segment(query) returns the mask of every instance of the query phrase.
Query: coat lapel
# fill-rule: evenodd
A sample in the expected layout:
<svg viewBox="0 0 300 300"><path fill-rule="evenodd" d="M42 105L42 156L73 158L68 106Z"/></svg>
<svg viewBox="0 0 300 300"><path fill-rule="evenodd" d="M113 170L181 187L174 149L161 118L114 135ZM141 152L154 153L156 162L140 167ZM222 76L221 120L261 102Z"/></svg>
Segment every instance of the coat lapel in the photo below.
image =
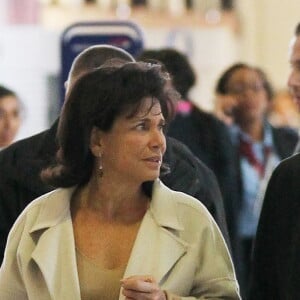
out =
<svg viewBox="0 0 300 300"><path fill-rule="evenodd" d="M154 193L152 198L150 207L143 220L134 245L124 276L124 278L134 275L152 275L161 286L164 282L165 276L172 268L186 253L189 245L184 241L177 237L176 232L183 230L183 229L177 217L175 203L175 201L171 199L172 192L159 181L154 183ZM124 299L120 292L120 299Z"/></svg>
<svg viewBox="0 0 300 300"><path fill-rule="evenodd" d="M40 214L36 223L33 227L31 231L32 236L38 235L38 240L37 245L32 254L32 258L41 270L50 294L53 299L67 299L80 300L80 288L78 280L74 237L72 222L70 214L69 203L72 189L61 190L60 195L53 197L52 201L48 201ZM52 210L54 206L56 209Z"/></svg>

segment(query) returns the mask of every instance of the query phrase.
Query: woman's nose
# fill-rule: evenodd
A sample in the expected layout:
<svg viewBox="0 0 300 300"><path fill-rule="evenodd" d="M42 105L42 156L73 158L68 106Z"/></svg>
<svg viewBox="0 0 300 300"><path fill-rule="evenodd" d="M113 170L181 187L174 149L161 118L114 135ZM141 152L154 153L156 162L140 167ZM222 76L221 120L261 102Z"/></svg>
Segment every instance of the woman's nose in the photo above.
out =
<svg viewBox="0 0 300 300"><path fill-rule="evenodd" d="M164 134L161 130L157 129L156 129L151 132L151 146L157 148L164 146L165 142L165 136Z"/></svg>

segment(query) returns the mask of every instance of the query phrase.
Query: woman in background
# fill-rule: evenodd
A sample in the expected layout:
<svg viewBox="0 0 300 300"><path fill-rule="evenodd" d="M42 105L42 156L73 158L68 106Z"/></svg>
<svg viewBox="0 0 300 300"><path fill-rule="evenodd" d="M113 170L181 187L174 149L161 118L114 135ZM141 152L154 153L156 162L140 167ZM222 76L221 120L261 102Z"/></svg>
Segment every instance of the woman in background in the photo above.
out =
<svg viewBox="0 0 300 300"><path fill-rule="evenodd" d="M227 221L232 244L234 261L236 266L238 278L241 286L241 294L246 299L250 273L252 249L266 186L272 172L279 162L293 153L297 140L297 133L290 128L282 127L272 127L267 118L273 95L273 89L264 72L256 67L242 63L237 63L225 70L216 84L217 104L217 115L229 125L232 143L238 158L236 166L238 176L235 185L239 187L239 195L236 202L226 203Z"/></svg>

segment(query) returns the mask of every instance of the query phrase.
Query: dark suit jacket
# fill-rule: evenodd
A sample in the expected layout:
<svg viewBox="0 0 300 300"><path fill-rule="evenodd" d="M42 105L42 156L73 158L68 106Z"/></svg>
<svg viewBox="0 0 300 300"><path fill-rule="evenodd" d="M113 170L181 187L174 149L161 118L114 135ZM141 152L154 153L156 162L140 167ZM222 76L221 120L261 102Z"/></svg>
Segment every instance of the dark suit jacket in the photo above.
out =
<svg viewBox="0 0 300 300"><path fill-rule="evenodd" d="M57 149L55 139L58 120L49 130L15 143L9 147L0 152L0 261L3 255L7 237L9 231L14 222L24 207L37 197L53 189L45 185L41 180L39 176L40 171L52 161ZM186 147L179 142L171 138L167 138L167 149L164 160L170 167L171 171L168 175L163 176L161 179L166 185L175 190L182 191L199 199L206 206L213 216L218 224L225 238L229 244L222 197L215 177L212 171L197 159L193 155Z"/></svg>
<svg viewBox="0 0 300 300"><path fill-rule="evenodd" d="M251 286L250 295L250 300L293 300L300 299L300 153L281 162L279 166L275 169L269 182L265 197L260 220L258 228L254 251L254 263L253 278Z"/></svg>

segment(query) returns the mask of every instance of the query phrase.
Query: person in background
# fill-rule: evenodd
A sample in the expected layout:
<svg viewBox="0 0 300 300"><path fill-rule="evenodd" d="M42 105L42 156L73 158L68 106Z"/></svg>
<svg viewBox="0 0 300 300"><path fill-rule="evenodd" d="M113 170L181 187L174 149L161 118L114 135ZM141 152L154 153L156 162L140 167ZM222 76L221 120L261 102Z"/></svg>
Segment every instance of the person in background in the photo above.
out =
<svg viewBox="0 0 300 300"><path fill-rule="evenodd" d="M42 172L42 178L49 184L59 189L44 195L31 203L20 216L10 232L3 262L0 271L0 299L154 299L164 300L179 297L194 299L212 298L217 299L240 299L232 263L223 237L212 217L200 202L187 194L170 190L158 179L163 167L163 157L166 147L164 128L172 116L171 106L177 95L168 85L168 73L162 71L161 66L140 62L111 61L77 79L69 92L60 119L57 132L58 146L56 161Z"/></svg>
<svg viewBox="0 0 300 300"><path fill-rule="evenodd" d="M239 187L239 196L236 202L232 202L230 207L226 207L228 226L231 237L234 259L238 277L241 287L241 294L247 300L252 259L252 250L262 203L267 183L273 170L281 160L292 154L297 141L297 132L289 128L283 127L273 128L267 120L268 109L273 97L273 89L265 74L261 69L242 63L238 63L231 66L222 73L216 85L216 93L219 101L225 101L224 114L227 118L231 118L230 134L237 159L236 168L239 175L235 184ZM231 103L231 107L226 105Z"/></svg>
<svg viewBox="0 0 300 300"><path fill-rule="evenodd" d="M11 90L5 87L0 85L0 150L8 146L13 143L15 139L21 125L21 104L16 94Z"/></svg>
<svg viewBox="0 0 300 300"><path fill-rule="evenodd" d="M0 259L2 261L6 241L8 233L12 225L24 208L27 205L35 198L54 189L40 180L40 171L51 162L55 155L57 149L56 136L58 121L57 119L52 126L47 130L36 135L17 142L0 152ZM163 183L172 189L184 192L199 199L207 208L213 216L220 228L229 246L229 241L225 217L223 202L217 182L213 172L200 162L195 157L182 143L171 138L167 137L167 149L163 158L170 168L170 172L161 176ZM108 45L96 45L87 48L78 55L73 62L71 68L66 85L66 94L69 89L80 76L102 65L107 59L118 58L133 62L134 58L127 52L119 48Z"/></svg>
<svg viewBox="0 0 300 300"><path fill-rule="evenodd" d="M171 48L157 49L159 50L152 49L144 50L138 59L145 60L156 60L162 63L171 75L172 84L181 95L181 99L177 102L176 115L170 124L168 128L167 134L185 144L192 152L196 156L213 171L217 178L223 197L225 208L227 202L232 202L232 198L237 196L237 191L232 179L236 176L234 166L232 162L234 158L228 130L224 124L212 114L205 111L196 106L189 96L190 91L195 84L196 80L195 72L186 55L175 49Z"/></svg>
<svg viewBox="0 0 300 300"><path fill-rule="evenodd" d="M299 217L300 213L300 154L296 154L281 162L274 171L268 185L264 200L258 227L254 249L253 268L253 274L251 282L250 297L251 300L263 300L268 299L273 300L299 299L300 295L300 287L299 283L300 271L300 221ZM295 102L300 110L300 22L295 28L295 35L291 41L289 59L291 70L288 81L289 88Z"/></svg>

